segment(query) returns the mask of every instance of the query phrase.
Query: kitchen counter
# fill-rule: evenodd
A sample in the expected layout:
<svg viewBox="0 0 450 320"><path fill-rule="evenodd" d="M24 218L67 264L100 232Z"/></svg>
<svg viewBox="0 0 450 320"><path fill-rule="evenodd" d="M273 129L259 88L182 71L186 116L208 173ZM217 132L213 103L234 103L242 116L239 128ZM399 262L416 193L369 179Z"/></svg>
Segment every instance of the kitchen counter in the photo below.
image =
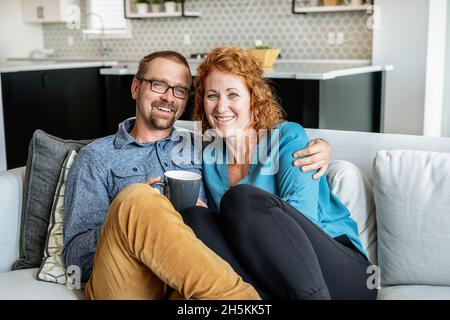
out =
<svg viewBox="0 0 450 320"><path fill-rule="evenodd" d="M367 73L383 71L389 71L393 69L393 65L372 65L369 60L291 60L285 59L276 61L273 67L264 70L264 76L268 78L284 79L325 80L335 79L339 77ZM0 72L7 72L35 70L75 68L91 66L102 66L109 67L100 70L101 75L134 75L137 71L139 58L133 60L129 58L92 56L88 57L75 56L71 57L33 58L23 57L9 58L5 65L0 62ZM196 75L196 70L201 61L198 59L187 59L189 63L192 74Z"/></svg>
<svg viewBox="0 0 450 320"><path fill-rule="evenodd" d="M351 61L343 60L336 60L332 61L322 60L281 60L276 62L272 68L264 70L264 76L268 78L285 79L320 80L325 80L334 79L339 77L367 73L392 70L394 66L388 65L384 66L380 65L371 65L369 61L363 60L355 60ZM100 73L104 75L134 75L137 71L138 63L120 63L112 68L101 69ZM191 59L189 62L192 74L195 75L200 61Z"/></svg>
<svg viewBox="0 0 450 320"><path fill-rule="evenodd" d="M11 60L0 62L0 73L18 72L25 71L51 70L64 69L84 68L95 67L109 67L116 66L119 62L115 61L66 61L44 60Z"/></svg>

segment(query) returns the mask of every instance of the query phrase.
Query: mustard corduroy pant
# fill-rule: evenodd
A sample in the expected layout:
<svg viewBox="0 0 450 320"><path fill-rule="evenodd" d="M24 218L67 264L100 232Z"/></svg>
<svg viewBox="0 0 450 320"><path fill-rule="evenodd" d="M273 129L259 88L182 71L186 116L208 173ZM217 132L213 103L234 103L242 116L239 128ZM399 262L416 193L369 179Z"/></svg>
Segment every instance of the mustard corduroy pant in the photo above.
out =
<svg viewBox="0 0 450 320"><path fill-rule="evenodd" d="M218 256L196 237L191 228L184 223L182 217L173 207L168 199L146 184L133 184L121 191L111 204L97 246L92 273L86 287L86 299L170 299L174 298L189 299L261 299L255 289L238 275L227 262Z"/></svg>

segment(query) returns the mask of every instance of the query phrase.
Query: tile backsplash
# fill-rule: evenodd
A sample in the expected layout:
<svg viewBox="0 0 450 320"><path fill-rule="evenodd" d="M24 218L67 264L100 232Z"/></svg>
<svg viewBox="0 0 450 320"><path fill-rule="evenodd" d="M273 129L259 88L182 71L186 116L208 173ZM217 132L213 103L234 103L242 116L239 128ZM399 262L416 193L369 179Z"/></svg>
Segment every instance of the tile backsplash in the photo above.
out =
<svg viewBox="0 0 450 320"><path fill-rule="evenodd" d="M186 0L185 6L186 10L200 12L200 18L152 18L131 20L133 37L129 39L107 39L107 46L112 49L111 56L127 59L137 59L154 50L173 49L186 55L199 52L207 52L215 47L226 44L248 48L253 47L254 40L260 39L272 46L281 48L282 57L288 59L371 59L372 39L372 31L366 26L369 14L363 11L351 12L291 14L291 0ZM100 54L101 40L88 40L82 38L80 30L71 30L61 23L44 24L44 43L46 48L54 48L57 56L95 56ZM345 41L339 45L328 45L328 35L333 32L343 32ZM188 45L184 44L185 35L189 35L191 43ZM69 38L73 38L72 45L69 45ZM83 0L81 10L84 11Z"/></svg>

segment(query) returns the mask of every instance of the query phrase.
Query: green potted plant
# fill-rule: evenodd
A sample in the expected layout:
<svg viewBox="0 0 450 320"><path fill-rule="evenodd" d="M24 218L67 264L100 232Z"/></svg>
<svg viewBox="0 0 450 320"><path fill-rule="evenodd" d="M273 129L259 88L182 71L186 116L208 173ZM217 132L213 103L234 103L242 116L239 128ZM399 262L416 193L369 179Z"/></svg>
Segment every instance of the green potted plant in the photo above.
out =
<svg viewBox="0 0 450 320"><path fill-rule="evenodd" d="M255 43L255 47L254 49L250 49L247 51L261 61L261 64L263 68L271 68L280 54L280 49L278 48L271 48L271 47L260 40L256 40Z"/></svg>
<svg viewBox="0 0 450 320"><path fill-rule="evenodd" d="M182 12L182 4L183 0L175 0L176 4L176 11L180 12L181 10Z"/></svg>
<svg viewBox="0 0 450 320"><path fill-rule="evenodd" d="M161 6L163 2L163 0L151 0L151 11L155 13L156 12L161 12Z"/></svg>
<svg viewBox="0 0 450 320"><path fill-rule="evenodd" d="M340 4L340 0L323 0L323 5L326 6L336 6Z"/></svg>
<svg viewBox="0 0 450 320"><path fill-rule="evenodd" d="M351 0L350 3L351 6L359 6L363 5L363 0Z"/></svg>
<svg viewBox="0 0 450 320"><path fill-rule="evenodd" d="M135 0L137 12L139 14L146 14L148 12L148 8L149 0Z"/></svg>

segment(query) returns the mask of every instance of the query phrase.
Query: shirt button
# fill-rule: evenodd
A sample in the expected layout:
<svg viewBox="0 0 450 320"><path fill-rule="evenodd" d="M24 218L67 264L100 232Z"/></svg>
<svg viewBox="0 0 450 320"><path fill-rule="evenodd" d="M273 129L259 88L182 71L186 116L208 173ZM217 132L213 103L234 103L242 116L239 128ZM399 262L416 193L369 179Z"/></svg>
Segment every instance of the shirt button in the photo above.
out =
<svg viewBox="0 0 450 320"><path fill-rule="evenodd" d="M132 170L135 172L137 172L139 170L135 167L134 166Z"/></svg>

